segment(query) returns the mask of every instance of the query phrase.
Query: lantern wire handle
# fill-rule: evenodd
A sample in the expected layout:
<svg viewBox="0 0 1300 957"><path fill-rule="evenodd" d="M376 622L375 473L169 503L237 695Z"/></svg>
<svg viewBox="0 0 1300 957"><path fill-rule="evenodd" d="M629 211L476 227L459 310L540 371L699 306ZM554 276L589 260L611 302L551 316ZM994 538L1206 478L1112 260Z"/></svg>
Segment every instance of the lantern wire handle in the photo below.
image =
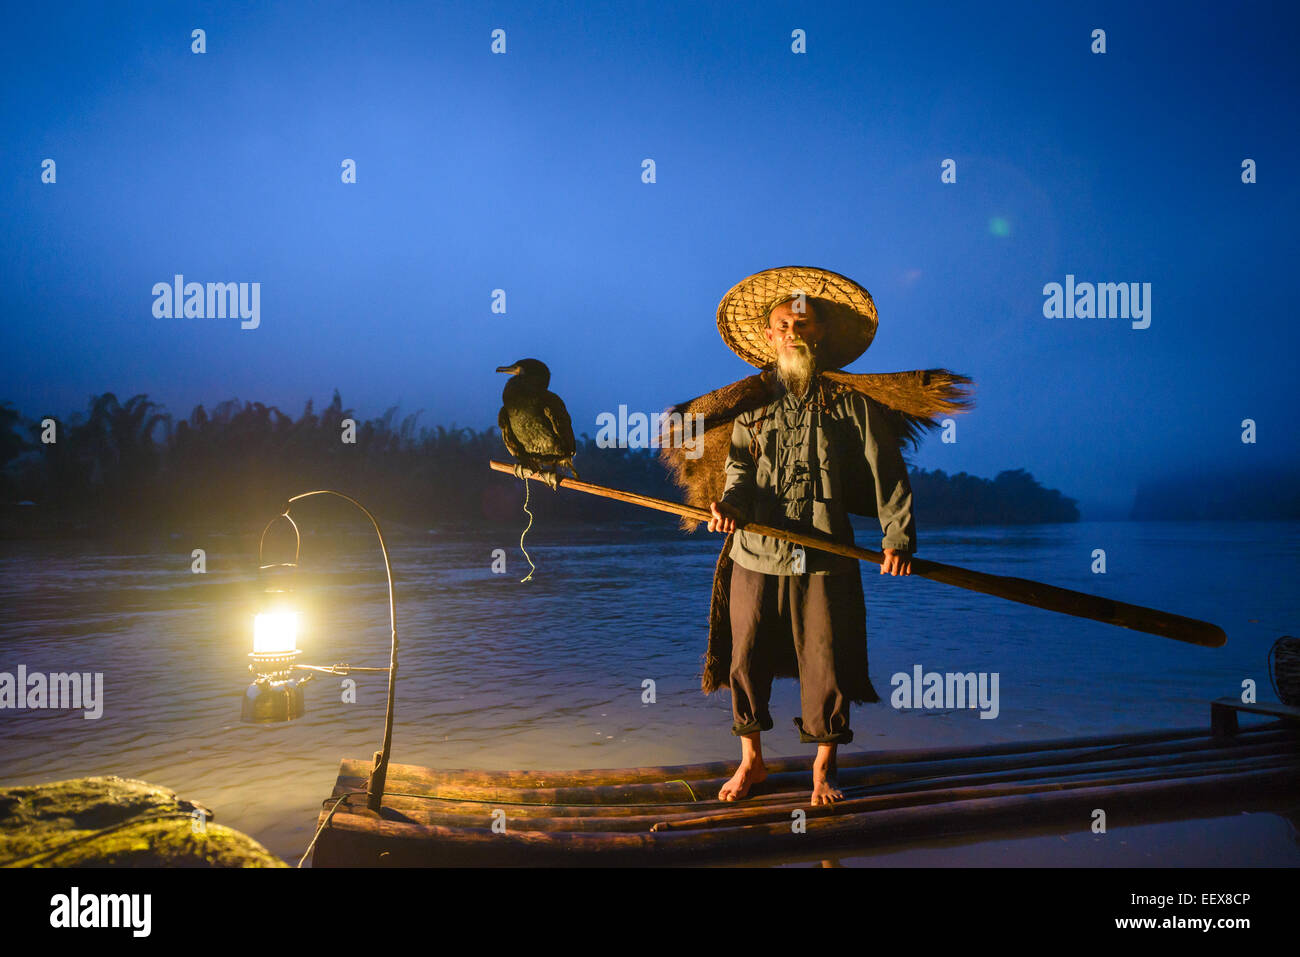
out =
<svg viewBox="0 0 1300 957"><path fill-rule="evenodd" d="M259 571L271 567L288 565L290 563L275 563L271 565L261 563L263 553L265 536L270 527L281 518L287 519L294 530L296 539L294 560L292 566L298 566L301 543L301 536L298 526L289 515L287 502L282 512L267 523L262 532L259 542Z"/></svg>
<svg viewBox="0 0 1300 957"><path fill-rule="evenodd" d="M332 495L346 500L363 512L374 527L384 560L387 578L390 620L391 642L390 665L387 669L389 676L388 695L382 749L374 755L374 764L367 787L368 807L377 813L380 809L390 755L395 703L395 687L397 672L398 633L396 628L395 597L392 568L388 550L378 520L365 506L350 496L334 490L322 489L298 494L286 500L279 514L264 527L259 544L259 567L264 568L273 567L261 564L263 542L270 525L282 518L287 519L294 528L296 539L294 565L297 565L301 546L301 535L297 525L289 515L290 506L299 500L318 495Z"/></svg>

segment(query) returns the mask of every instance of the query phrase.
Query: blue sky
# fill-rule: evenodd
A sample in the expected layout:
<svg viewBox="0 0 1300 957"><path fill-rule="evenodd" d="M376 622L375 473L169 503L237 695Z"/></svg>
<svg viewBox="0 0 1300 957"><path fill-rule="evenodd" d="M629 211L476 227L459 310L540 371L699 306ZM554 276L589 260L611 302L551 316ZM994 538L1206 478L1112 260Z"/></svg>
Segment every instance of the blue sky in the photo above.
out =
<svg viewBox="0 0 1300 957"><path fill-rule="evenodd" d="M1127 506L1139 481L1160 474L1300 464L1292 401L1298 333L1287 295L1297 259L1297 12L1292 4L885 5L561 4L165 4L15 7L0 42L0 168L4 198L0 250L0 394L29 416L82 410L91 393L149 394L175 414L232 397L275 404L296 417L309 396L324 404L334 388L366 418L396 403L426 424L494 425L503 381L493 368L527 355L545 360L579 430L594 435L600 411L656 410L748 374L715 332L717 300L743 276L780 264L820 265L849 275L871 291L881 317L876 340L852 372L947 367L976 379L977 411L960 419L955 445L929 438L914 464L988 476L1017 466L1090 505ZM243 331L236 320L155 319L151 286L179 272L189 280L261 282L261 327ZM1152 283L1151 327L1136 331L1124 320L1043 318L1043 286L1069 274L1079 281ZM1258 444L1240 442L1241 419L1257 420ZM507 54L489 52L493 28L506 30ZM1092 29L1106 29L1107 53L1090 53ZM1241 183L1242 159L1257 161L1258 183ZM807 31L807 54L789 51L794 28ZM357 183L339 181L344 158L357 161ZM207 53L190 52L193 28L206 30ZM957 183L939 182L944 159L957 161ZM507 314L491 313L494 288L506 289ZM657 183L641 183L641 161L655 159ZM57 183L41 183L43 159L57 161Z"/></svg>

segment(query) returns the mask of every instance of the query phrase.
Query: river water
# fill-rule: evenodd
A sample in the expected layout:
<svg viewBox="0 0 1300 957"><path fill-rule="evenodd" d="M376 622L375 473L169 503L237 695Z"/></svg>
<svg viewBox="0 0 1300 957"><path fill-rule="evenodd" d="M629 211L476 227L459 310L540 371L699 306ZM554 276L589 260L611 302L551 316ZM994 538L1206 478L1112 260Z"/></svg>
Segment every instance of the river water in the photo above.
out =
<svg viewBox="0 0 1300 957"><path fill-rule="evenodd" d="M864 565L872 680L886 701L853 709L854 751L966 744L1208 725L1209 701L1255 681L1261 700L1273 700L1265 659L1273 640L1300 627L1300 522L1113 523L921 530L921 557L990 572L1029 578L1212 621L1226 629L1227 646L1209 649L1053 613L918 578L883 577ZM532 580L515 531L413 532L390 544L397 583L400 667L392 761L443 768L588 768L693 763L737 756L726 692L705 698L697 682L718 536L682 534L668 520L576 528L533 527L525 543L536 567ZM92 721L73 711L0 710L0 786L112 773L166 786L215 810L217 821L244 831L293 864L306 848L342 757L368 759L381 743L386 685L383 675L357 676L355 703L347 702L340 677L320 677L307 684L307 715L286 725L254 726L239 721L256 587L256 539L217 534L141 547L84 542L0 543L0 672L103 672L103 715ZM1300 865L1295 808L1111 829L940 841L841 858L849 865ZM389 658L386 589L376 540L360 532L316 534L305 528L298 595L304 608L303 661L385 666ZM924 671L998 673L998 717L984 720L977 709L896 709L890 705L891 675ZM797 683L778 680L771 701L776 728L763 737L766 755L804 754L790 719L799 713ZM195 547L206 551L206 573L190 568ZM1095 548L1105 550L1106 573L1093 572ZM506 574L492 571L495 549L505 552ZM880 541L862 524L857 539L873 547ZM655 702L643 702L644 680L654 680Z"/></svg>

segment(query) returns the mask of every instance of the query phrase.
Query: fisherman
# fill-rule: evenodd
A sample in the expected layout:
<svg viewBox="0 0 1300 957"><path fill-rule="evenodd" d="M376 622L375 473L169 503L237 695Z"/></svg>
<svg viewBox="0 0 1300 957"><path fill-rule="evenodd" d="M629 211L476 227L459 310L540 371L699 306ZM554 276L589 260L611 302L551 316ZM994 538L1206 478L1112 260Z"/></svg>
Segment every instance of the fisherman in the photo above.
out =
<svg viewBox="0 0 1300 957"><path fill-rule="evenodd" d="M710 531L732 532L730 590L732 733L741 737L742 757L737 771L718 793L719 800L738 801L767 776L759 735L774 726L768 708L775 656L792 642L800 685L802 717L794 719L802 743L817 743L811 802L814 807L844 798L835 781L837 746L853 739L849 724L850 700L880 701L865 672L865 611L858 561L739 529L736 523L748 521L854 543L846 506L850 482L871 482L870 494L883 531L881 574L909 575L916 541L910 484L897 438L884 407L862 392L835 388L819 374L857 357L874 334L875 311L865 290L844 279L860 293L858 307L822 284L781 295L762 309L762 337L772 358L779 386L770 402L735 417L722 499L711 502ZM725 338L747 339L749 349L759 346L758 338L739 321L727 326L725 298L718 322ZM836 324L823 321L835 306Z"/></svg>

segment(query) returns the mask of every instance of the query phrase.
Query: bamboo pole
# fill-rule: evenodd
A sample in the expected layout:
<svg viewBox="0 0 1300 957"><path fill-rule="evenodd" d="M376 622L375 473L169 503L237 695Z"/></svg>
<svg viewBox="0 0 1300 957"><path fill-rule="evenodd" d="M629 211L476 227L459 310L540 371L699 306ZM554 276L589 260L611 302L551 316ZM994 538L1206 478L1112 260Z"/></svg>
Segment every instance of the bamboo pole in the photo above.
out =
<svg viewBox="0 0 1300 957"><path fill-rule="evenodd" d="M1271 755L1232 765L1222 760L1182 764L1173 768L1141 767L1081 778L1022 783L1015 782L962 785L933 790L848 798L830 805L807 806L806 801L762 808L721 812L690 818L682 817L662 818L651 826L652 831L681 831L731 827L789 821L794 808L803 808L808 818L831 817L865 813L892 808L917 807L974 799L1073 790L1088 787L1101 787L1148 781L1170 781L1214 775L1244 774L1256 771L1287 768L1300 771L1300 763L1294 755Z"/></svg>
<svg viewBox="0 0 1300 957"><path fill-rule="evenodd" d="M1100 762L1117 761L1129 764L1171 755L1193 760L1216 754L1244 756L1257 753L1255 747L1296 750L1298 737L1290 730L1279 730L1251 736L1248 743L1225 746L1207 735L1198 740L1139 743L1125 746L1122 754L1114 748L1059 750L1043 753L978 756L958 759L839 769L840 785L853 787L869 781L873 787L909 787L915 780L946 781L1005 772L1004 777L1048 776ZM519 787L467 784L443 780L430 783L425 769L407 765L391 765L388 790L467 804L491 805L588 807L593 813L628 814L611 808L662 805L696 806L714 800L729 771L712 778L691 780L662 778L656 781L622 784ZM802 771L772 772L750 801L767 799L772 791L796 791L807 787L807 761ZM334 798L354 789L364 762L343 761Z"/></svg>
<svg viewBox="0 0 1300 957"><path fill-rule="evenodd" d="M831 805L813 807L808 804L809 787L762 804L711 802L711 806L689 806L672 813L669 808L582 807L583 811L628 811L633 813L572 814L573 806L501 806L514 830L585 833L689 830L791 820L791 811L802 807L809 818L869 812L900 807L916 807L961 800L1073 789L1123 782L1152 781L1300 766L1300 760L1295 753L1272 752L1245 759L1221 758L1168 765L1135 763L1130 767L1101 768L1045 780L1026 781L1021 779L959 781L931 788L850 796ZM463 828L483 827L497 806L423 800L386 793L384 804L412 823ZM338 813L355 813L365 808L364 795L357 794L355 803L346 800ZM324 807L332 806L337 799L330 799Z"/></svg>
<svg viewBox="0 0 1300 957"><path fill-rule="evenodd" d="M663 814L652 830L687 830L701 827L728 826L788 819L793 808L804 807L810 817L855 813L888 807L919 806L972 797L997 796L1105 785L1128 780L1166 780L1206 774L1232 774L1267 768L1292 768L1300 771L1300 757L1292 750L1273 749L1242 756L1222 756L1192 760L1196 755L1177 755L1149 761L1099 762L1083 767L1058 769L1042 774L997 773L961 776L933 781L909 782L861 795L848 792L861 789L844 788L845 798L830 805L808 806L808 788L750 808L747 800L730 804L719 802L692 815L683 813Z"/></svg>
<svg viewBox="0 0 1300 957"><path fill-rule="evenodd" d="M1211 623L1158 610L1020 578L991 574L912 557L911 573L925 578L1056 612L1089 619L1206 647L1221 647L1226 644L1226 635L1220 627ZM560 476L558 486L706 522L712 517L708 510ZM827 540L819 537L751 522L737 521L737 528L827 552L877 564L884 563L883 553ZM514 466L493 460L488 464L494 470L513 474ZM541 479L541 474L525 468L525 477Z"/></svg>
<svg viewBox="0 0 1300 957"><path fill-rule="evenodd" d="M692 781L730 776L736 766L733 760L680 765L572 770L529 770L433 769L412 765L393 765L398 774L419 777L421 786L432 790L443 784L490 786L514 788L649 783L677 780ZM841 771L847 768L998 755L1029 754L1045 751L1127 746L1181 739L1210 738L1207 726L1189 727L1071 737L889 750L853 750L841 746L836 760ZM769 772L810 772L811 756L771 757L764 760ZM1247 736L1286 728L1285 721L1277 720L1241 727L1236 738L1244 742ZM369 762L344 758L339 771L340 784L351 773L368 774Z"/></svg>
<svg viewBox="0 0 1300 957"><path fill-rule="evenodd" d="M695 801L685 794L645 795L646 801L614 805L597 800L578 803L554 800L559 796L526 791L467 794L450 790L424 794L395 781L385 797L385 806L419 820L423 813L444 813L479 820L492 806L509 806L512 818L587 818L611 820L651 813L664 817L690 818L699 815L796 804L807 798L810 778L806 773L772 775L741 802L721 802L715 797L725 778L697 783ZM1169 774L1188 767L1211 763L1230 770L1256 760L1275 759L1300 764L1300 752L1295 738L1230 748L1196 749L1121 756L1094 755L1076 760L1045 764L955 768L908 775L894 770L878 774L839 775L838 786L847 796L918 794L959 786L1027 783L1162 770ZM340 787L322 806L330 806L340 797L355 798L360 788Z"/></svg>

